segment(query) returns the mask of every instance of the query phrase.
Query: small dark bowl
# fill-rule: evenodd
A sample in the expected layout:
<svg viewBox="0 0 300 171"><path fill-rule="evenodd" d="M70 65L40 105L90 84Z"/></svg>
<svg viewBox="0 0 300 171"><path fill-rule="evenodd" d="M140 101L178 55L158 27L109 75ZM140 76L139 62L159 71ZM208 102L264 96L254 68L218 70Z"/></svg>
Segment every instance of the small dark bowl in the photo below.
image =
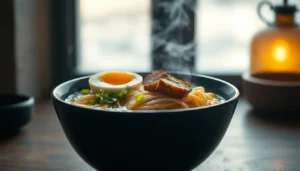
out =
<svg viewBox="0 0 300 171"><path fill-rule="evenodd" d="M6 134L14 133L18 131L27 124L28 124L31 119L33 110L34 102L34 98L29 96L12 94L1 94L0 97L0 130L1 136L5 135Z"/></svg>
<svg viewBox="0 0 300 171"><path fill-rule="evenodd" d="M243 89L244 95L247 100L255 110L262 111L261 113L276 115L281 115L285 116L292 115L299 115L300 111L299 99L300 95L300 74L291 74L269 73L263 73L251 75L250 72L246 72L242 75L243 81Z"/></svg>
<svg viewBox="0 0 300 171"><path fill-rule="evenodd" d="M96 169L102 171L118 171L122 170L131 171L157 171L161 170L180 171L185 171L193 169L206 159L214 150L218 145L222 139L229 125L237 104L239 95L238 89L232 85L224 81L210 77L198 75L178 74L172 73L173 76L186 80L188 79L193 85L204 86L206 90L220 95L226 99L224 103L208 107L196 108L185 110L136 111L111 111L95 109L89 109L68 104L63 100L69 95L83 88L88 88L88 77L83 77L66 82L58 86L53 90L52 95L54 106L62 127L69 141L77 153L89 164Z"/></svg>

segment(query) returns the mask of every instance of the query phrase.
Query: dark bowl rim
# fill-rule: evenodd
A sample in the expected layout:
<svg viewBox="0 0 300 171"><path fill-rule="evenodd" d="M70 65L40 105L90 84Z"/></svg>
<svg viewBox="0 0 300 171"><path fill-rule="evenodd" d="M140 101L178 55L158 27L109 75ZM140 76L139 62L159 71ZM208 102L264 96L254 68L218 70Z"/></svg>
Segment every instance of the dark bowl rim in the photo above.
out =
<svg viewBox="0 0 300 171"><path fill-rule="evenodd" d="M34 97L22 94L0 94L0 97L6 97L4 96L8 97L19 98L24 98L24 100L22 100L22 101L11 104L0 106L0 109L9 109L18 108L29 107L33 106L35 102Z"/></svg>
<svg viewBox="0 0 300 171"><path fill-rule="evenodd" d="M177 72L169 72L167 73L174 74L188 75L190 76L201 77L209 79L220 82L227 85L232 88L235 92L235 95L231 98L219 104L208 106L198 107L194 108L182 109L160 110L108 110L96 108L87 108L70 104L60 99L55 96L55 92L61 87L71 82L77 81L83 79L89 78L91 75L76 78L62 83L58 85L52 90L51 95L52 100L74 108L78 108L88 110L105 112L112 113L150 113L148 114L157 113L164 113L183 112L192 111L218 107L218 106L222 106L227 104L238 99L240 95L239 91L235 86L230 83L220 79L200 74ZM145 73L150 73L148 72L137 72L138 74Z"/></svg>

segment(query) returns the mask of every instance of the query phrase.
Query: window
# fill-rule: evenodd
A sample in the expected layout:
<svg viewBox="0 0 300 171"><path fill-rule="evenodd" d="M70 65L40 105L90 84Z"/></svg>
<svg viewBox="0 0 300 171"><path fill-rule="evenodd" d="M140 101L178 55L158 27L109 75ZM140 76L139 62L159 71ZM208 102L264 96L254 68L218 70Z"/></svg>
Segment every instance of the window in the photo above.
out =
<svg viewBox="0 0 300 171"><path fill-rule="evenodd" d="M211 72L212 66L215 72L223 73L222 72L228 73L235 72L240 73L248 67L249 63L249 54L248 50L251 37L259 30L265 27L263 23L258 18L256 12L256 7L260 0L243 1L225 1L219 0L215 1L203 0L199 11L198 20L199 35L198 37L199 45L198 49L199 49L197 65L200 72Z"/></svg>
<svg viewBox="0 0 300 171"><path fill-rule="evenodd" d="M117 69L124 70L147 71L151 70L150 40L151 26L151 0L125 0L127 1L113 0L108 1L100 0L79 0L78 31L79 42L78 47L78 60L77 71L82 72L96 72L100 70L106 70ZM259 19L256 13L256 8L260 0L255 0L251 1L245 0L199 0L196 14L196 40L197 44L196 51L196 71L206 73L216 72L219 73L240 73L247 69L249 62L249 54L248 50L251 37L258 31L266 27ZM272 13L265 8L266 16L272 20ZM279 0L274 3L283 3Z"/></svg>
<svg viewBox="0 0 300 171"><path fill-rule="evenodd" d="M78 35L79 40L78 41L78 59L77 72L84 73L97 72L100 70L123 70L148 71L151 69L150 56L149 58L150 50L150 0L128 0L124 1L116 0L79 0Z"/></svg>

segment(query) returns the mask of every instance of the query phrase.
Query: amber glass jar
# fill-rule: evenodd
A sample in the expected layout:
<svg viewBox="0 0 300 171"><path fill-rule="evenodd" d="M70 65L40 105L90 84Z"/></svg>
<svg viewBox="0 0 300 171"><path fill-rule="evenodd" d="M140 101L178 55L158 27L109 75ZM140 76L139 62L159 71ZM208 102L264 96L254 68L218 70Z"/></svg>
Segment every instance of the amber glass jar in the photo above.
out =
<svg viewBox="0 0 300 171"><path fill-rule="evenodd" d="M269 27L266 29L256 34L253 38L251 44L250 72L252 76L253 75L270 73L271 74L300 74L300 30L299 26L295 22L295 14L297 10L295 6L288 5L287 1L285 0L283 5L277 6L273 6L270 2L266 1L261 2L258 7L258 13L260 17ZM275 12L275 22L270 23L262 16L260 12L263 5L269 5L271 9Z"/></svg>

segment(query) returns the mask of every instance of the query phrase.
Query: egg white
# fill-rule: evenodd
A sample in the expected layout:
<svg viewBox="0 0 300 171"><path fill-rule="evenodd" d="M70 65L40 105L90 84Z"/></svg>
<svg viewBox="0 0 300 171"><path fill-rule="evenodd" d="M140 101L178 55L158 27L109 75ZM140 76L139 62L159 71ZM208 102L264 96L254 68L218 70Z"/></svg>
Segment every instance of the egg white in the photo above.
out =
<svg viewBox="0 0 300 171"><path fill-rule="evenodd" d="M98 93L100 90L101 89L105 92L119 92L123 89L129 86L131 90L134 89L139 89L142 83L143 79L144 78L140 75L136 73L131 72L115 71L111 71L107 72L102 72L92 75L89 79L89 84L90 88L94 93ZM125 84L117 85L110 84L105 82L101 80L100 76L110 72L114 72L125 73L131 75L135 76L134 77L131 81Z"/></svg>

